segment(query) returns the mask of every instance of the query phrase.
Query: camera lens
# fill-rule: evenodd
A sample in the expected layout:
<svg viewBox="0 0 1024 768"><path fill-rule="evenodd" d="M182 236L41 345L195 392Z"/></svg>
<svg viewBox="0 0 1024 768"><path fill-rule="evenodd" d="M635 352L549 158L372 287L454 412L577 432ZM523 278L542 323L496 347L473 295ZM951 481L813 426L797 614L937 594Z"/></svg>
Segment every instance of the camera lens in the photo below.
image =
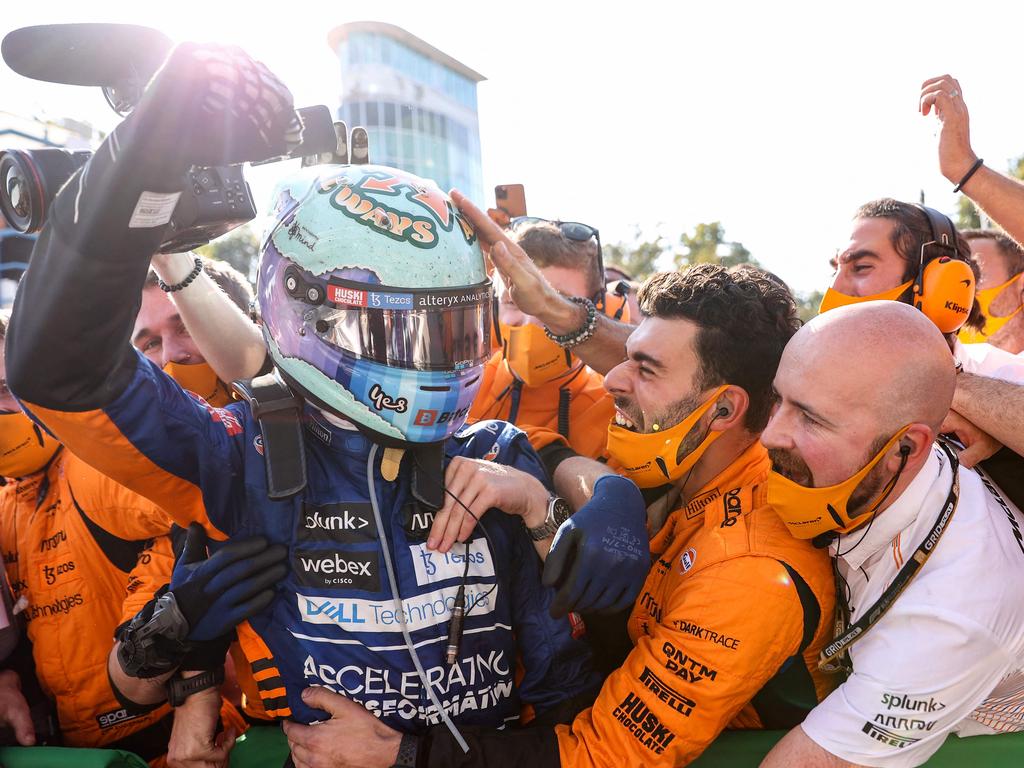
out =
<svg viewBox="0 0 1024 768"><path fill-rule="evenodd" d="M53 148L32 150L8 150L0 152L0 211L10 227L20 232L30 233L39 231L45 222L46 214L55 195L71 176L87 161L91 154L87 151L74 151Z"/></svg>

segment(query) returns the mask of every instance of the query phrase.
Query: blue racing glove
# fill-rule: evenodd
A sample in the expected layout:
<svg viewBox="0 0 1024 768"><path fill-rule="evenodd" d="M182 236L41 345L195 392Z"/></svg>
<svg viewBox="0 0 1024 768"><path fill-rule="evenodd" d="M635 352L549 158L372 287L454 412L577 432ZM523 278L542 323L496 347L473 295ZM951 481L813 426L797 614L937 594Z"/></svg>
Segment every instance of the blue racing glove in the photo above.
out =
<svg viewBox="0 0 1024 768"><path fill-rule="evenodd" d="M559 527L544 565L543 584L557 590L550 607L551 614L556 617L575 611L584 613L621 611L633 603L643 585L651 566L649 543L646 527L646 506L638 488L632 481L620 476L606 475L597 480L591 500Z"/></svg>
<svg viewBox="0 0 1024 768"><path fill-rule="evenodd" d="M236 625L268 606L274 597L273 585L285 577L287 549L282 545L269 546L264 537L254 537L230 541L207 560L206 531L194 522L189 528L183 550L174 567L171 584L162 587L134 618L117 628L115 635L119 641L118 658L124 671L133 677L153 678L177 669L192 670L214 669L222 665Z"/></svg>
<svg viewBox="0 0 1024 768"><path fill-rule="evenodd" d="M181 612L188 623L187 641L193 643L209 641L230 634L238 624L268 606L274 597L273 586L285 577L287 548L279 544L269 546L265 538L260 536L230 541L207 559L207 534L200 525L193 523L189 528L183 551L174 567L170 588Z"/></svg>

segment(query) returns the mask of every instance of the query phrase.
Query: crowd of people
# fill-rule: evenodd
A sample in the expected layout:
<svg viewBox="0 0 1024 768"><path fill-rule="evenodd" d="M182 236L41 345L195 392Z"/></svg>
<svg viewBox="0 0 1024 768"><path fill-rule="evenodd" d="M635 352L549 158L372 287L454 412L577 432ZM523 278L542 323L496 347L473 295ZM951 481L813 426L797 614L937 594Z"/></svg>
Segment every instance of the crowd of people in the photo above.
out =
<svg viewBox="0 0 1024 768"><path fill-rule="evenodd" d="M282 727L294 766L688 765L726 729L787 729L762 766L912 766L924 764L948 738L1024 731L1024 242L1024 185L985 166L970 147L968 114L958 82L947 75L923 83L919 110L940 120L940 171L1001 229L959 231L940 211L886 197L857 209L818 316L802 326L788 285L759 266L702 264L654 275L638 286L605 271L596 227L535 217L505 220L404 171L361 163L303 167L277 185L254 293L244 276L190 253L159 253L178 178L190 165L274 158L294 126L288 89L239 50L182 44L171 55L137 107L55 199L9 318L1 317L0 542L6 573L0 637L0 719L11 743L124 748L159 766L226 766L239 732Z"/></svg>

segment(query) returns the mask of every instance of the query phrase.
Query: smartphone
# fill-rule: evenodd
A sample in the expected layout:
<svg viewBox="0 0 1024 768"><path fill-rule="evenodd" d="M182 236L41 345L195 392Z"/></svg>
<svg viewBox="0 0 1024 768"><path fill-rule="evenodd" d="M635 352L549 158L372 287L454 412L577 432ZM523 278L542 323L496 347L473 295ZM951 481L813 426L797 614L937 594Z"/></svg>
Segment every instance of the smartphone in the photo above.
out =
<svg viewBox="0 0 1024 768"><path fill-rule="evenodd" d="M526 216L527 212L524 187L521 183L495 186L495 193L496 207L507 215L509 219L521 216Z"/></svg>

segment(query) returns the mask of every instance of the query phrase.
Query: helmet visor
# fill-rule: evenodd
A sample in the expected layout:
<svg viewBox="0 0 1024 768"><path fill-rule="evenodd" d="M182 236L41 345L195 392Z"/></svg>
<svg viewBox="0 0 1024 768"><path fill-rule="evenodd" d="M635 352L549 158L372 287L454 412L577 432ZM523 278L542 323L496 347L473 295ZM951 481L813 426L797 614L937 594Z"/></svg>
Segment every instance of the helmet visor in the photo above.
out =
<svg viewBox="0 0 1024 768"><path fill-rule="evenodd" d="M324 342L362 358L390 366L427 371L455 371L481 364L490 356L491 310L491 287L488 283L457 290L414 291L374 286L372 291L365 284L347 285L332 280L327 283L323 303L309 308L305 316L307 326Z"/></svg>

